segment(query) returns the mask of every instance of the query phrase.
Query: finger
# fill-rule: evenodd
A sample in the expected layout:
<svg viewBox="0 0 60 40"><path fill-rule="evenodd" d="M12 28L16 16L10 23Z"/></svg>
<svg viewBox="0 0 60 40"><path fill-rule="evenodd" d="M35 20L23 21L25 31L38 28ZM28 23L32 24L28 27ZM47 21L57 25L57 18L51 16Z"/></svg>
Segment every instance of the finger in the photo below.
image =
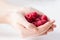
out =
<svg viewBox="0 0 60 40"><path fill-rule="evenodd" d="M47 32L50 32L54 30L53 26L54 27L56 26L52 25L48 30Z"/></svg>
<svg viewBox="0 0 60 40"><path fill-rule="evenodd" d="M46 32L43 34L47 35L48 32L52 32L53 30L53 28L51 28Z"/></svg>
<svg viewBox="0 0 60 40"><path fill-rule="evenodd" d="M47 32L43 33L45 34L41 34L43 35L47 35Z"/></svg>
<svg viewBox="0 0 60 40"><path fill-rule="evenodd" d="M54 27L54 23L47 31L46 33L51 32L55 29L51 27ZM44 34L45 34L45 33L44 32Z"/></svg>
<svg viewBox="0 0 60 40"><path fill-rule="evenodd" d="M54 21L55 20L52 20L43 25L37 28L41 31L39 32L42 32L42 35L44 33L53 25Z"/></svg>
<svg viewBox="0 0 60 40"><path fill-rule="evenodd" d="M49 32L53 31L53 28L51 28L46 32Z"/></svg>
<svg viewBox="0 0 60 40"><path fill-rule="evenodd" d="M51 29L48 30L48 32L53 31L56 25L52 25L53 26L49 28Z"/></svg>
<svg viewBox="0 0 60 40"><path fill-rule="evenodd" d="M53 31L53 28L51 28L55 25L53 25L47 30L48 31L43 34L44 35L45 35L49 32Z"/></svg>
<svg viewBox="0 0 60 40"><path fill-rule="evenodd" d="M49 32L53 31L53 28L51 28L55 26L53 25L47 30L48 31L44 33L44 35L48 33Z"/></svg>
<svg viewBox="0 0 60 40"><path fill-rule="evenodd" d="M53 23L52 28L56 28L56 25L54 24Z"/></svg>

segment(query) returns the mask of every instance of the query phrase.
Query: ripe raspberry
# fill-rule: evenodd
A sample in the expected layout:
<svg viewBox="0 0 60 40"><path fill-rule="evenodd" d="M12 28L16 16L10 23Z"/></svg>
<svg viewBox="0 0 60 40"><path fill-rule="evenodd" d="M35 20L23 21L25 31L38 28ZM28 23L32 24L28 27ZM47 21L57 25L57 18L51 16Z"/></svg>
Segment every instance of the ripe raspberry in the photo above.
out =
<svg viewBox="0 0 60 40"><path fill-rule="evenodd" d="M30 14L25 15L26 18L32 20L32 15Z"/></svg>
<svg viewBox="0 0 60 40"><path fill-rule="evenodd" d="M38 15L37 12L31 12L32 18L35 19L36 19Z"/></svg>
<svg viewBox="0 0 60 40"><path fill-rule="evenodd" d="M37 21L36 25L39 26L43 24L41 20Z"/></svg>
<svg viewBox="0 0 60 40"><path fill-rule="evenodd" d="M46 15L42 15L41 18L41 20L48 20L48 19Z"/></svg>
<svg viewBox="0 0 60 40"><path fill-rule="evenodd" d="M25 17L26 18L28 22L32 22L32 18L33 19L31 14L26 14Z"/></svg>
<svg viewBox="0 0 60 40"><path fill-rule="evenodd" d="M39 21L40 19L41 18L36 18L35 21Z"/></svg>
<svg viewBox="0 0 60 40"><path fill-rule="evenodd" d="M37 12L32 12L27 14L26 13L25 18L26 18L28 22L30 22L34 21L37 17L38 13L37 15Z"/></svg>
<svg viewBox="0 0 60 40"><path fill-rule="evenodd" d="M43 24L47 22L47 20L41 20Z"/></svg>
<svg viewBox="0 0 60 40"><path fill-rule="evenodd" d="M41 15L37 15L39 16L34 20L37 21L41 20Z"/></svg>

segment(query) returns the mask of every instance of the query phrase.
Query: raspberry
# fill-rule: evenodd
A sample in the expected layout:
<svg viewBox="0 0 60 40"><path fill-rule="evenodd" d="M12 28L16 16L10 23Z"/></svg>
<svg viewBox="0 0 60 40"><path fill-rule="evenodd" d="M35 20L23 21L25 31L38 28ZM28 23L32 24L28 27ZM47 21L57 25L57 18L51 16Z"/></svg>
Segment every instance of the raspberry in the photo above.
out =
<svg viewBox="0 0 60 40"><path fill-rule="evenodd" d="M41 20L41 15L37 15L39 16L34 20L37 21Z"/></svg>
<svg viewBox="0 0 60 40"><path fill-rule="evenodd" d="M43 24L41 20L37 21L36 25L39 26Z"/></svg>
<svg viewBox="0 0 60 40"><path fill-rule="evenodd" d="M39 21L40 19L41 18L36 18L35 21Z"/></svg>
<svg viewBox="0 0 60 40"><path fill-rule="evenodd" d="M41 20L43 24L47 22L47 20Z"/></svg>
<svg viewBox="0 0 60 40"><path fill-rule="evenodd" d="M26 18L32 20L32 15L30 14L25 15Z"/></svg>
<svg viewBox="0 0 60 40"><path fill-rule="evenodd" d="M41 18L41 20L48 20L48 19L46 15L42 15Z"/></svg>
<svg viewBox="0 0 60 40"><path fill-rule="evenodd" d="M26 16L25 14L25 18L26 18L28 22L32 22L32 15L31 14L27 14Z"/></svg>
<svg viewBox="0 0 60 40"><path fill-rule="evenodd" d="M30 22L34 21L37 17L38 14L36 12L33 12L26 14L25 17L26 18L28 22Z"/></svg>
<svg viewBox="0 0 60 40"><path fill-rule="evenodd" d="M32 12L31 14L33 19L36 19L38 15L37 12Z"/></svg>

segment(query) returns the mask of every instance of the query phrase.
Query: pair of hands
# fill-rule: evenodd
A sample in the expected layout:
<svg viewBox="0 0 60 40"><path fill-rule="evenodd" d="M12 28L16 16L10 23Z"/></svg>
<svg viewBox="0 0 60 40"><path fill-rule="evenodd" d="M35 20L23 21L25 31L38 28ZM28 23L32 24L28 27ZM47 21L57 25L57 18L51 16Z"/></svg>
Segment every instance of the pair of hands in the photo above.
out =
<svg viewBox="0 0 60 40"><path fill-rule="evenodd" d="M36 11L38 14L43 15L43 13L38 11L39 10L37 10L33 8L23 8L21 9L17 12L13 13L15 12L11 13L9 13L3 17L5 18L3 19L7 19L3 22L10 24L11 25L17 30L21 31L20 36L24 38L32 36L39 36L47 34L49 32L53 31L56 25L52 23L56 22L54 20L50 20L46 23L45 24L38 27L37 27L34 25L30 23L25 19L24 15L27 13L31 12Z"/></svg>

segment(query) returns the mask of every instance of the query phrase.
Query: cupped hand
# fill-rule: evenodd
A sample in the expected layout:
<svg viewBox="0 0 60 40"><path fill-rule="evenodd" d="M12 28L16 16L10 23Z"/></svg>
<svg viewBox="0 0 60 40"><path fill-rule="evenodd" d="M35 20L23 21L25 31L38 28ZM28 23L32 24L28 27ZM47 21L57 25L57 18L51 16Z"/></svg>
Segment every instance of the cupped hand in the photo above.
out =
<svg viewBox="0 0 60 40"><path fill-rule="evenodd" d="M23 25L28 29L32 29L33 30L34 28L36 32L37 30L36 26L31 23L28 22L25 18L25 14L27 14L33 12L37 12L37 14L41 15L45 15L45 14L39 11L38 10L31 7L23 7L25 8L21 8L18 12L17 14L20 16L19 19L18 23L22 24ZM49 18L49 20L50 20L50 19ZM53 25L54 25L54 24L53 23Z"/></svg>
<svg viewBox="0 0 60 40"><path fill-rule="evenodd" d="M50 20L46 23L45 24L38 27L37 27L31 23L30 23L25 19L24 15L27 13L34 12L34 11L38 13L40 15L45 15L41 12L40 12L37 10L33 8L23 8L18 11L18 12L10 14L9 16L8 14L8 18L9 24L10 24L18 30L18 29L21 30L21 34L23 37L34 36L43 35L48 33L49 32L54 30L55 25L54 24L54 20Z"/></svg>
<svg viewBox="0 0 60 40"><path fill-rule="evenodd" d="M39 36L44 35L51 31L53 31L54 27L56 26L54 24L53 26L54 20L51 20L49 21L43 25L39 27L37 27L38 30L37 31L33 31L32 29L32 32L30 28L30 30L26 28L25 27L24 25L20 24L19 23L19 28L21 31L21 32L20 36L24 38L31 37ZM51 28L52 26L53 28Z"/></svg>

